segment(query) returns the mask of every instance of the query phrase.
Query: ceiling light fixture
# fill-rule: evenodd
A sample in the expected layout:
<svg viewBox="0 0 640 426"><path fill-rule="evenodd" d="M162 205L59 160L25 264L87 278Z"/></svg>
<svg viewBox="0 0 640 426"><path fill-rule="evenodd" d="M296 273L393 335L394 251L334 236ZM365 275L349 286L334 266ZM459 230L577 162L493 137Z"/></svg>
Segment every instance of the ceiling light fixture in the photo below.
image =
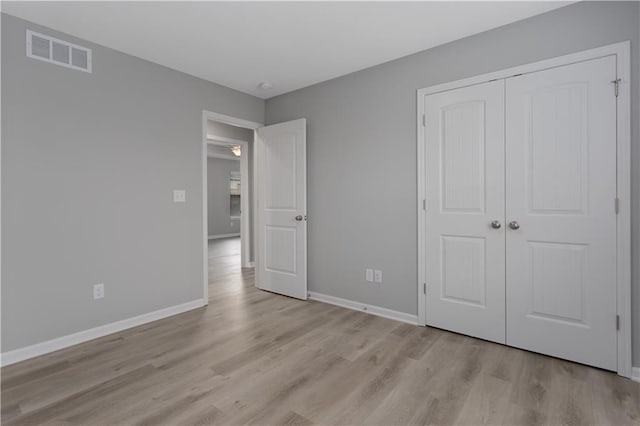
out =
<svg viewBox="0 0 640 426"><path fill-rule="evenodd" d="M230 147L232 148L230 148L233 154L238 157L241 156L241 147L236 145L232 146Z"/></svg>

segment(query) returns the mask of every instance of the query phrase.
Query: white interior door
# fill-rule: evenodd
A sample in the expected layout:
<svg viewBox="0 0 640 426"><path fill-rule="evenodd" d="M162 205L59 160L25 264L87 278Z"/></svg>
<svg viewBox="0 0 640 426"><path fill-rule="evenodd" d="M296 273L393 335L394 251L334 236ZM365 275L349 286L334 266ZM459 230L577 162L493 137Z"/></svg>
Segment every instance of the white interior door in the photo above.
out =
<svg viewBox="0 0 640 426"><path fill-rule="evenodd" d="M261 289L301 299L307 299L307 256L306 237L307 233L306 212L306 119L292 121L259 128L257 132L256 148L257 168L256 178L258 191L256 246L256 285Z"/></svg>
<svg viewBox="0 0 640 426"><path fill-rule="evenodd" d="M497 342L505 343L505 245L504 212L504 80L500 80L425 96L425 112L426 194L427 198L426 219L426 324Z"/></svg>
<svg viewBox="0 0 640 426"><path fill-rule="evenodd" d="M616 79L616 61L614 56L602 58L506 79L506 222L518 222L507 228L506 272L507 292L507 344L612 370L617 367L616 324L616 216L614 206L616 194L616 99L611 81Z"/></svg>

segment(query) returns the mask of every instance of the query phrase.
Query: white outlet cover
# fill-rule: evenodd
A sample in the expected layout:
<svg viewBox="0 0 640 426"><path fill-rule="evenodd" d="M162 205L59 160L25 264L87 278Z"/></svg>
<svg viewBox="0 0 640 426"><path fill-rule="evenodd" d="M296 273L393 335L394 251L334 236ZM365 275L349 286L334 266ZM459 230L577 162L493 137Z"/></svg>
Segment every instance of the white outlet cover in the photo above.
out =
<svg viewBox="0 0 640 426"><path fill-rule="evenodd" d="M182 203L186 202L186 191L184 190L173 190L173 202L178 203Z"/></svg>
<svg viewBox="0 0 640 426"><path fill-rule="evenodd" d="M377 283L382 283L383 278L382 277L382 271L380 270L375 270L374 273L374 281Z"/></svg>

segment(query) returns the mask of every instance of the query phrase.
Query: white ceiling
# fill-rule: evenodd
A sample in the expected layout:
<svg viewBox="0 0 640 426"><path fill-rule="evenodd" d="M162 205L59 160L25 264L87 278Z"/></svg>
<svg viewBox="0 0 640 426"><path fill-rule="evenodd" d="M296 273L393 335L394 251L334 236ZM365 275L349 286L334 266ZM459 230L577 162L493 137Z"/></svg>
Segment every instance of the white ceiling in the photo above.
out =
<svg viewBox="0 0 640 426"><path fill-rule="evenodd" d="M479 2L202 2L3 2L1 9L5 12L180 71L263 98L267 98L346 74L560 7L571 2ZM258 89L258 83L270 81L274 87L269 90Z"/></svg>

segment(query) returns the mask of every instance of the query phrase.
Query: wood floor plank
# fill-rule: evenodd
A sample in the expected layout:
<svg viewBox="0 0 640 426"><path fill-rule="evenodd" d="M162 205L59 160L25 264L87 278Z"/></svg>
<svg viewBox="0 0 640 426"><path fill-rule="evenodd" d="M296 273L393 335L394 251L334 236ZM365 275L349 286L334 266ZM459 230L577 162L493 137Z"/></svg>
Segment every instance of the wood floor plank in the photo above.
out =
<svg viewBox="0 0 640 426"><path fill-rule="evenodd" d="M438 339L430 345L428 350L419 362L411 363L405 371L397 384L388 395L365 419L365 423L379 425L412 424L417 424L414 418L419 410L437 388L431 384L434 378L443 373L443 369L431 367L445 365L455 354L449 344ZM442 337L444 332L436 330Z"/></svg>
<svg viewBox="0 0 640 426"><path fill-rule="evenodd" d="M148 324L1 369L2 424L13 425L280 425L366 425L481 424L530 425L545 424L590 425L640 425L640 385L605 371L432 328L418 327L318 302L296 300L255 289L253 270L239 267L239 239L210 241L209 306Z"/></svg>
<svg viewBox="0 0 640 426"><path fill-rule="evenodd" d="M434 387L414 417L411 423L446 425L455 424L476 380L481 373L483 359L486 351L484 346L473 344L468 337L464 337L452 339L448 335L442 340L449 341L456 352L454 356L434 378L430 384Z"/></svg>

